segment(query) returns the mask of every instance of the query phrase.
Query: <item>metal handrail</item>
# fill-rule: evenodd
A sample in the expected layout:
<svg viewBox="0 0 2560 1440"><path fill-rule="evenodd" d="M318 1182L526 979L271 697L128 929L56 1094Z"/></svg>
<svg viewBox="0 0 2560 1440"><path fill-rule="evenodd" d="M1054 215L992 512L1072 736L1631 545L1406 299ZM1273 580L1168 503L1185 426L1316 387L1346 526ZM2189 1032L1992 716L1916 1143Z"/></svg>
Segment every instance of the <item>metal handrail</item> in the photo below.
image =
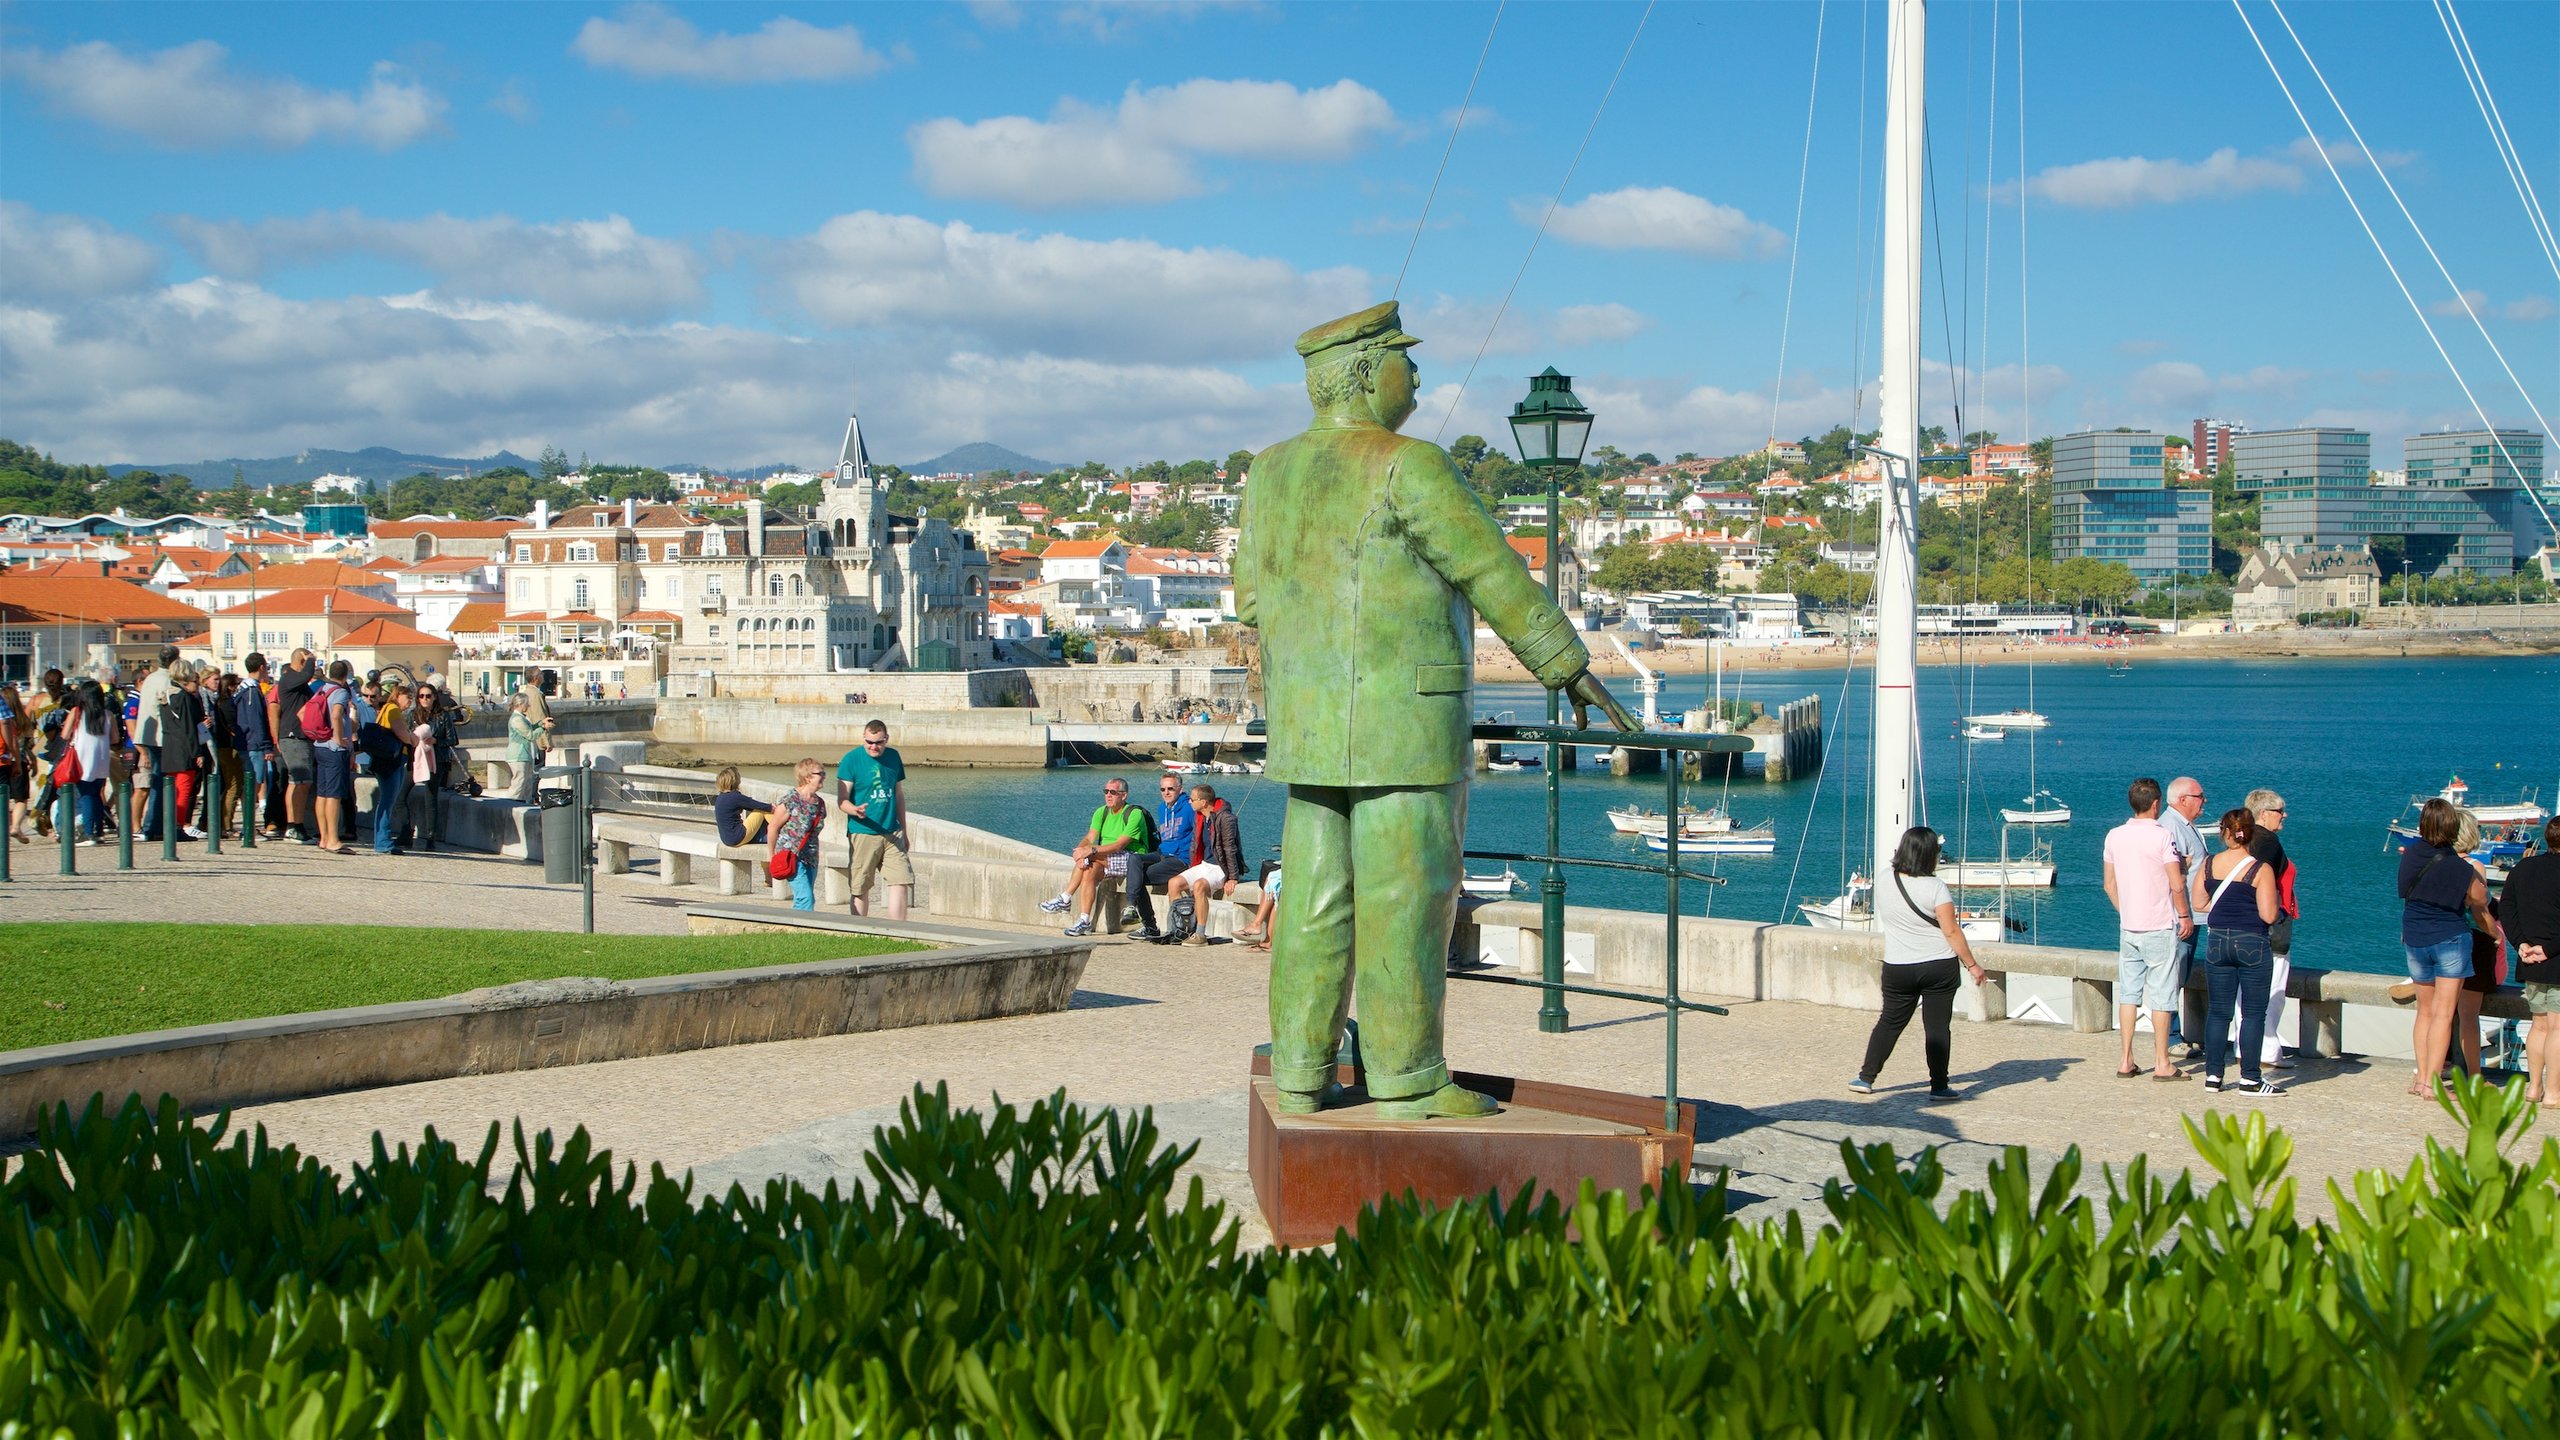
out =
<svg viewBox="0 0 2560 1440"><path fill-rule="evenodd" d="M1450 970L1447 978L1537 988L1553 1003L1541 1011L1542 1028L1564 1029L1563 994L1583 994L1662 1005L1666 1022L1664 1129L1678 1130L1679 1015L1684 1011L1718 1015L1730 1013L1722 1007L1686 1000L1679 995L1680 884L1684 879L1717 887L1726 883L1724 877L1693 872L1681 866L1681 754L1741 754L1753 748L1750 739L1738 735L1592 729L1563 725L1478 724L1471 727L1471 739L1484 742L1545 744L1548 772L1547 827L1552 853L1465 850L1465 858L1543 865L1547 870L1542 884L1541 975L1538 979ZM1568 866L1657 874L1665 879L1665 969L1662 995L1570 983L1564 978L1563 869ZM1664 752L1666 849L1661 863L1589 858L1561 854L1560 789L1556 770L1568 745L1651 750Z"/></svg>

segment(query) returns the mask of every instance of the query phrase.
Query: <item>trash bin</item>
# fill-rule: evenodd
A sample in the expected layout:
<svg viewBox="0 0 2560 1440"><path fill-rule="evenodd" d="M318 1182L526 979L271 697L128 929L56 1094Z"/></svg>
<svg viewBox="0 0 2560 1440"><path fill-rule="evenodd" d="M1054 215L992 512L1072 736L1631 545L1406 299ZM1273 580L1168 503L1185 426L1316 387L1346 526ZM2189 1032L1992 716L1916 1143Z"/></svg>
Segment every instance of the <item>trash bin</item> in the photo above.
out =
<svg viewBox="0 0 2560 1440"><path fill-rule="evenodd" d="M546 884L576 884L584 881L589 848L588 821L573 787L536 789L540 812L540 836Z"/></svg>

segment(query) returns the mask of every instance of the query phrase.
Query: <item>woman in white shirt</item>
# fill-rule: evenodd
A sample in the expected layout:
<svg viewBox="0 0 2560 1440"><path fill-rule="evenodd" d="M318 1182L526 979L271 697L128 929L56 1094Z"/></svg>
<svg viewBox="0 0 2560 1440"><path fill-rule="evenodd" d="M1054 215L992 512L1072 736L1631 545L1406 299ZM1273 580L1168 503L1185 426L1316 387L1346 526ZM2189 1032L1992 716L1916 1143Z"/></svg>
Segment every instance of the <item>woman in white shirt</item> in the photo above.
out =
<svg viewBox="0 0 2560 1440"><path fill-rule="evenodd" d="M1932 1102L1961 1099L1948 1081L1952 1011L1960 967L1979 985L1985 976L1963 935L1952 891L1933 875L1941 852L1940 836L1926 826L1907 829L1894 855L1892 871L1875 890L1872 903L1884 941L1882 1009L1869 1040L1862 1068L1849 1087L1857 1093L1869 1093L1916 1007L1921 1012Z"/></svg>

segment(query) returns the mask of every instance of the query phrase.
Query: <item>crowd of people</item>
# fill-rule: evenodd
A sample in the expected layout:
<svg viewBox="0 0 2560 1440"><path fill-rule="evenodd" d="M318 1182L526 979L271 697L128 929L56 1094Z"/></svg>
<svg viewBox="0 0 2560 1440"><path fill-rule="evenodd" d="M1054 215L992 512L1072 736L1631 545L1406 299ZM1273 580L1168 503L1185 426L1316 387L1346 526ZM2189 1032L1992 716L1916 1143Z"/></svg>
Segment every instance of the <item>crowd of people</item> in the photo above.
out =
<svg viewBox="0 0 2560 1440"><path fill-rule="evenodd" d="M1137 912L1139 940L1200 947L1210 943L1204 922L1211 899L1231 898L1247 877L1240 820L1234 806L1207 783L1184 784L1180 777L1168 772L1158 779L1159 801L1153 810L1132 801L1127 781L1116 776L1104 782L1102 803L1091 815L1086 832L1074 846L1064 888L1041 906L1045 912L1074 915L1064 933L1071 937L1093 935L1101 919L1096 910L1114 880ZM1277 863L1266 865L1260 876L1263 899L1253 926L1236 937L1251 948L1268 950L1270 920L1281 880ZM1166 908L1160 923L1155 906L1159 888Z"/></svg>
<svg viewBox="0 0 2560 1440"><path fill-rule="evenodd" d="M2176 1084L2194 1078L2177 1060L2198 1060L2205 1090L2271 1098L2285 1093L2272 1072L2295 1068L2279 1035L2299 910L2296 867L2281 842L2289 805L2278 791L2257 788L2217 817L2213 850L2197 825L2207 807L2201 782L2183 775L2166 785L2144 776L2128 786L2130 817L2106 836L2100 878L2119 915L2117 1076ZM2560 1109L2560 830L2560 818L2544 827L2541 850L2517 862L2493 902L2477 818L2440 797L2422 807L2416 842L2403 849L2396 879L2408 982L2392 988L2395 998L2413 1002L2411 1096L2433 1097L2447 1072L2481 1073L2481 1003L2504 983L2519 985L2529 1016L2523 1079L2530 1100ZM1890 896L1878 891L1877 918L1885 940L1883 1006L1851 1089L1868 1093L1915 1011L1922 1017L1931 1099L1959 1099L1948 1078L1952 1011L1961 971L1980 984L1985 974L1963 932L1952 891L1936 877L1940 838L1925 826L1906 832L1892 864ZM2202 1029L2176 1048L2185 993L2200 962L2206 998ZM2152 1040L2149 1064L2138 1063L2135 1038L2147 1011Z"/></svg>
<svg viewBox="0 0 2560 1440"><path fill-rule="evenodd" d="M117 835L111 787L130 782L138 804L133 839L202 841L213 836L295 842L328 854L434 852L443 842L446 793L480 793L460 745L472 713L432 681L408 681L397 672L357 675L346 659L323 661L307 648L296 648L280 668L253 651L235 672L183 658L172 646L132 675L106 661L75 677L51 668L28 691L0 684L0 771L12 839L23 845L54 834L65 794L74 845L95 846ZM508 701L510 757L516 760L517 798L530 799L534 771L556 725L538 685L529 683ZM359 776L372 778L370 806L360 809Z"/></svg>

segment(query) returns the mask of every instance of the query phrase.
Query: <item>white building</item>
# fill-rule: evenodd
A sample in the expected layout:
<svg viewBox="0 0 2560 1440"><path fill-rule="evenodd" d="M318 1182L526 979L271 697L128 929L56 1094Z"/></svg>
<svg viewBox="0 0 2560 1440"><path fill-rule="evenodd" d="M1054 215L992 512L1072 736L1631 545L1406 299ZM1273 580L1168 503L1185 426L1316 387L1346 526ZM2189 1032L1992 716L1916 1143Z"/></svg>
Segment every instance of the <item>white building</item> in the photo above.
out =
<svg viewBox="0 0 2560 1440"><path fill-rule="evenodd" d="M465 605L502 603L505 594L499 560L486 557L455 556L421 561L393 571L395 602L415 614L417 629L446 640L454 639L452 624Z"/></svg>
<svg viewBox="0 0 2560 1440"><path fill-rule="evenodd" d="M323 500L333 495L359 499L372 490L372 483L365 478L351 475L330 473L315 478L311 484L315 500Z"/></svg>

